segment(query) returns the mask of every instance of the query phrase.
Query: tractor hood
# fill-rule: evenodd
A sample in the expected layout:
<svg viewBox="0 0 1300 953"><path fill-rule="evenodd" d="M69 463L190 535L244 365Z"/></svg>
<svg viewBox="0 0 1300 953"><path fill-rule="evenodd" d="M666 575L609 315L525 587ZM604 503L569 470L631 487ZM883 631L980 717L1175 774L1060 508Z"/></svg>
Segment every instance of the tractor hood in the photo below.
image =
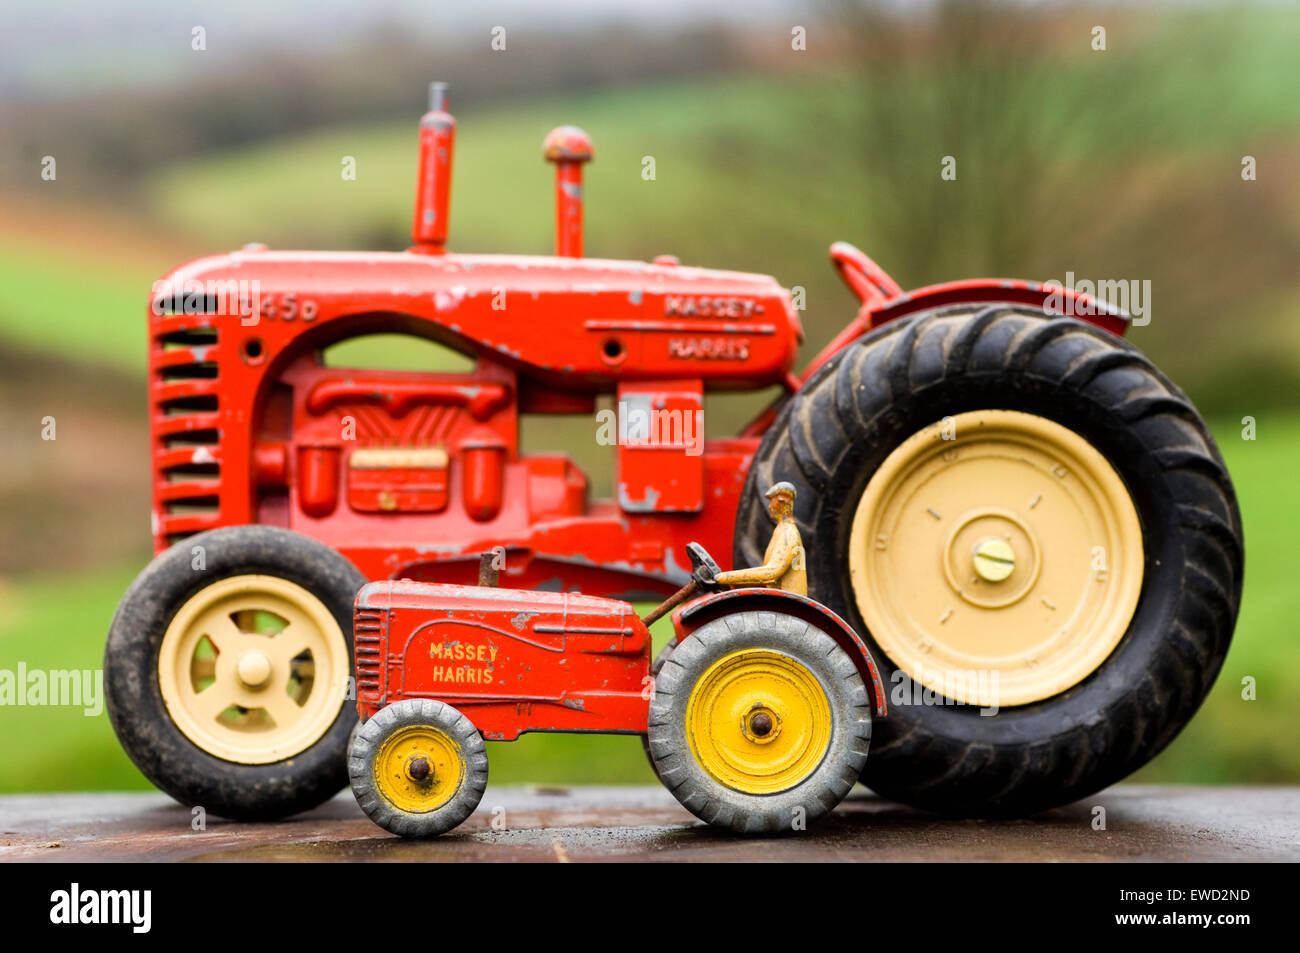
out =
<svg viewBox="0 0 1300 953"><path fill-rule="evenodd" d="M307 331L323 341L361 333L381 315L390 330L396 313L402 330L440 340L469 354L489 355L532 376L564 375L597 381L705 377L712 386L759 386L783 380L793 363L803 333L788 292L770 276L666 264L563 257L397 253L274 252L254 246L241 251L198 259L178 268L156 283L151 306L156 319L169 314L206 314L237 326L240 336L258 331L272 358L277 346Z"/></svg>

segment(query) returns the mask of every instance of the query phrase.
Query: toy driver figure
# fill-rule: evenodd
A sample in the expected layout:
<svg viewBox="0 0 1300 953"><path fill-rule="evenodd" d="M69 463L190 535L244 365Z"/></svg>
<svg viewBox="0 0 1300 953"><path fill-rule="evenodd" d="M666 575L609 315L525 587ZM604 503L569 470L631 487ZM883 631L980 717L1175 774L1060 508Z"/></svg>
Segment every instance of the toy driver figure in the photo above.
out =
<svg viewBox="0 0 1300 953"><path fill-rule="evenodd" d="M804 547L792 514L796 491L791 483L782 481L769 488L764 495L769 501L769 512L777 523L766 551L762 566L718 573L715 578L716 583L731 586L747 585L770 586L801 595L807 596L806 565Z"/></svg>

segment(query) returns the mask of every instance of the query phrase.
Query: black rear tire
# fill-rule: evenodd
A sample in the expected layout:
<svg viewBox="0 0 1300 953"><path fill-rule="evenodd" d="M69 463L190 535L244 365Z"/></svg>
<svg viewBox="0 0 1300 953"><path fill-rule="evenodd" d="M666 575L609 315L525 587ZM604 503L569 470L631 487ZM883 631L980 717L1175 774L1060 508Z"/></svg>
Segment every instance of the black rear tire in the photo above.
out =
<svg viewBox="0 0 1300 953"><path fill-rule="evenodd" d="M1079 799L1127 776L1155 756L1193 716L1220 670L1233 631L1241 594L1243 563L1242 531L1235 495L1219 451L1193 404L1132 345L1085 322L1012 305L944 308L891 322L835 356L787 403L765 437L749 472L737 518L735 564L757 565L772 528L760 492L778 480L790 480L798 490L795 515L808 548L809 594L836 611L867 637L891 698L915 698L910 680L866 630L848 574L848 528L868 479L906 438L952 414L993 409L1028 412L1066 426L1100 452L1123 481L1140 520L1146 567L1137 607L1121 642L1091 675L1055 696L981 717L973 706L893 704L876 726L876 741L862 780L882 795L937 812L989 816L1028 814Z"/></svg>

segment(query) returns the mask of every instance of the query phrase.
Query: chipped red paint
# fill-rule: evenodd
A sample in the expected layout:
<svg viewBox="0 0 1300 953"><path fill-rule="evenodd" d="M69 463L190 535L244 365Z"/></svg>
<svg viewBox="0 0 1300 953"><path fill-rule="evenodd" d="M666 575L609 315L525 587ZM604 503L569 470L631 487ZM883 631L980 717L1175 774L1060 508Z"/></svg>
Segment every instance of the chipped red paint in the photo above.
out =
<svg viewBox="0 0 1300 953"><path fill-rule="evenodd" d="M887 715L886 692L874 659L862 638L833 610L805 596L779 589L763 587L745 587L706 595L687 604L673 613L672 620L678 640L683 640L706 623L727 614L752 609L770 609L799 617L833 637L854 662L865 684L871 688L877 716Z"/></svg>
<svg viewBox="0 0 1300 953"><path fill-rule="evenodd" d="M707 392L797 388L828 357L873 327L921 308L950 303L1009 301L1042 305L1047 291L1033 282L959 281L905 294L873 261L847 244L833 246L835 264L864 303L857 317L800 377L792 372L803 331L788 290L770 276L681 266L669 255L647 263L581 257L581 172L593 149L581 130L563 126L546 139L546 155L557 163L557 256L456 255L445 250L455 126L443 89L435 87L419 133L420 169L411 249L405 252L277 252L257 246L191 261L165 276L150 302L149 353L155 549L205 529L253 522L289 528L333 545L372 580L403 577L450 583L473 582L479 553L500 546L507 552L503 581L515 587L576 590L602 595L666 596L686 581L688 571L673 558L695 539L729 565L738 495L772 408L736 438L707 440L696 448L609 448L615 475L613 500L589 499L587 475L559 448L545 453L520 453L521 414L587 415L595 440L597 396L628 397L662 410L701 411ZM466 373L387 371L323 366L322 349L351 337L376 332L408 334L440 343L475 360ZM445 451L445 464L354 466L355 451L394 448ZM1103 316L1098 323L1120 333L1123 319Z"/></svg>

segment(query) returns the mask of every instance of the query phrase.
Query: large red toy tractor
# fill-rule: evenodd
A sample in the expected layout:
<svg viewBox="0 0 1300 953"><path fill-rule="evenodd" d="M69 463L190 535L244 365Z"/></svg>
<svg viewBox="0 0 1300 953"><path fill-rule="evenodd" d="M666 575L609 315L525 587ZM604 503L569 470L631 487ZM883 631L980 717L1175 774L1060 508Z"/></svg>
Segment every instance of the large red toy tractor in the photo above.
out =
<svg viewBox="0 0 1300 953"><path fill-rule="evenodd" d="M449 254L446 247L454 124L439 86L422 121L412 248L400 253L274 252L258 246L189 262L156 284L149 308L155 559L128 590L111 627L105 659L110 716L126 751L150 780L180 800L232 817L276 817L315 805L346 784L345 745L356 718L349 691L353 597L367 580L472 584L481 552L502 548L506 586L620 599L664 597L689 578L679 554L692 539L744 566L758 564L771 525L760 491L781 480L798 488L795 519L808 547L809 594L864 636L891 700L862 780L881 794L930 809L971 814L1024 813L1068 802L1127 775L1163 748L1195 712L1218 672L1234 627L1242 580L1241 525L1232 488L1216 446L1189 399L1122 337L1127 317L1079 294L1029 281L967 280L904 292L865 255L845 243L831 246L831 260L860 302L855 318L801 373L792 370L802 332L789 292L769 276L686 267L666 256L647 263L582 258L582 167L593 151L582 131L562 126L545 140L546 158L557 164L555 257ZM559 415L592 416L602 395L614 397L625 416L658 423L656 440L619 433L613 499L590 499L587 476L562 450L520 453L520 429ZM460 373L337 367L321 357L330 346L377 331L425 338L474 361ZM692 442L709 393L776 386L784 393L736 437Z"/></svg>

